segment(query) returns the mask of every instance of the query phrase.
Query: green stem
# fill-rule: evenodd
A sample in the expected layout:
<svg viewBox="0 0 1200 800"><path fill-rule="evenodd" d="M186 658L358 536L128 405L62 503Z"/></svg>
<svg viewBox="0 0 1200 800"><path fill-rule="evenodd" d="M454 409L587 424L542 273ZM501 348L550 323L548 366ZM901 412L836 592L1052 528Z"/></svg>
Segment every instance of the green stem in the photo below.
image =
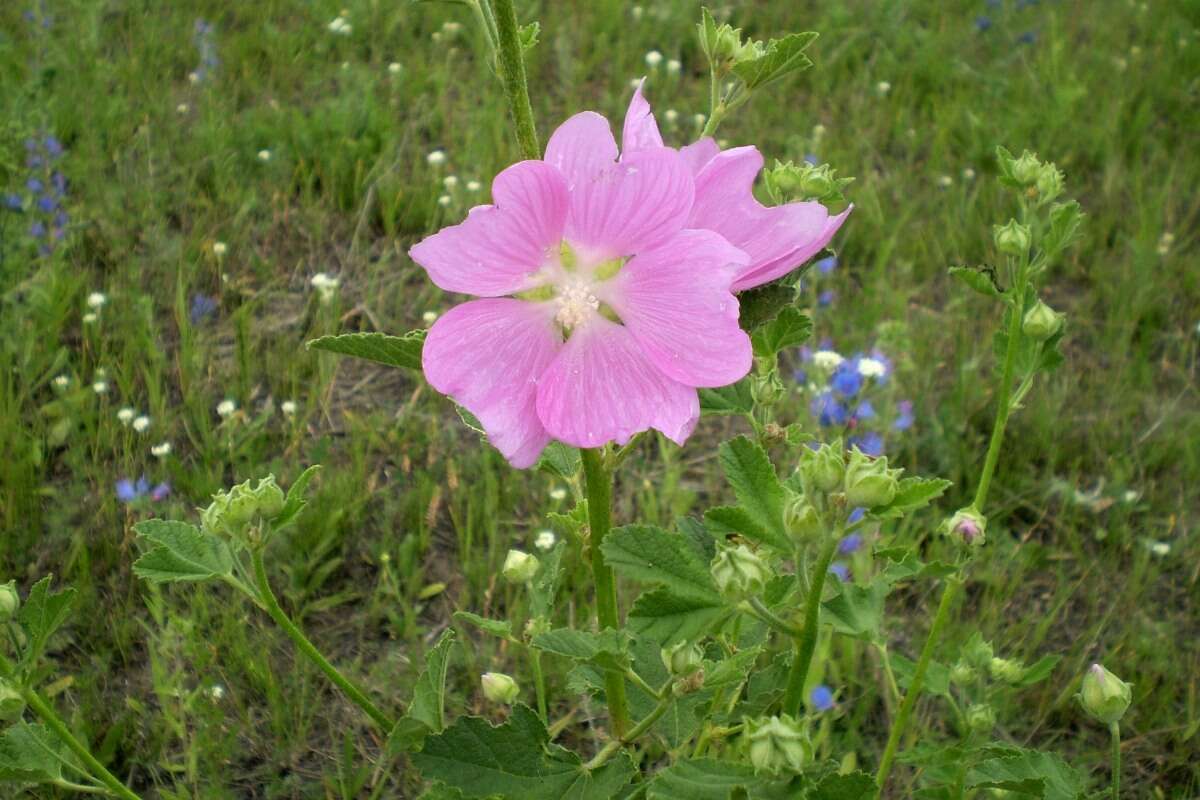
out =
<svg viewBox="0 0 1200 800"><path fill-rule="evenodd" d="M471 0L470 4L475 15L483 31L490 50L494 57L496 57L497 48L495 22L490 7L487 3L487 0Z"/></svg>
<svg viewBox="0 0 1200 800"><path fill-rule="evenodd" d="M710 65L710 110L706 124L700 135L701 138L713 135L720 123L723 116L720 97L720 80L715 66Z"/></svg>
<svg viewBox="0 0 1200 800"><path fill-rule="evenodd" d="M1111 742L1111 800L1119 800L1120 788L1121 760L1119 723L1114 721L1110 724Z"/></svg>
<svg viewBox="0 0 1200 800"><path fill-rule="evenodd" d="M386 733L390 733L395 726L395 722L376 706L366 695L329 662L287 615L280 606L269 584L266 572L261 549L254 549L252 553L253 567L260 595L268 614L287 634L303 654L312 662Z"/></svg>
<svg viewBox="0 0 1200 800"><path fill-rule="evenodd" d="M603 540L611 528L611 511L613 475L605 463L604 451L597 449L582 449L581 453L588 504L590 554L596 593L597 619L599 629L609 628L620 630L620 622L615 577L611 568L605 562L601 547ZM605 689L615 739L623 739L629 723L624 677L617 672L605 671Z"/></svg>
<svg viewBox="0 0 1200 800"><path fill-rule="evenodd" d="M584 770L591 771L601 766L618 751L624 746L636 740L652 727L665 713L674 701L669 684L662 690L658 705L625 736L611 740L604 747L595 757L584 766Z"/></svg>
<svg viewBox="0 0 1200 800"><path fill-rule="evenodd" d="M757 597L751 597L748 602L755 616L771 627L790 637L797 638L801 636L802 630L790 624L775 614Z"/></svg>
<svg viewBox="0 0 1200 800"><path fill-rule="evenodd" d="M102 765L80 741L74 736L48 703L44 700L36 690L23 686L20 691L26 703L42 720L51 731L83 762L92 776L99 781L115 796L129 800L142 800L139 796L128 788Z"/></svg>
<svg viewBox="0 0 1200 800"><path fill-rule="evenodd" d="M947 581L932 625L916 665L910 685L905 695L896 718L892 725L882 759L876 775L876 785L881 793L891 769L901 739L906 729L917 700L936 646L940 640L944 628L949 619L949 613L962 582L959 578L949 577Z"/></svg>
<svg viewBox="0 0 1200 800"><path fill-rule="evenodd" d="M515 125L518 142L524 158L534 160L542 157L529 97L526 72L513 0L494 0L494 9L498 40L499 58L502 79Z"/></svg>
<svg viewBox="0 0 1200 800"><path fill-rule="evenodd" d="M49 781L52 785L65 790L81 794L109 794L108 788L75 783L65 779L58 778L53 780Z"/></svg>
<svg viewBox="0 0 1200 800"><path fill-rule="evenodd" d="M530 646L529 651L531 666L535 684L535 690L539 716L544 724L548 724L547 711L545 680L541 664L541 651Z"/></svg>
<svg viewBox="0 0 1200 800"><path fill-rule="evenodd" d="M818 558L806 601L804 621L800 634L795 640L795 655L789 674L788 682L783 704L784 713L795 715L799 713L803 697L803 693L816 645L819 628L820 606L825 579L839 543L840 535L829 535Z"/></svg>

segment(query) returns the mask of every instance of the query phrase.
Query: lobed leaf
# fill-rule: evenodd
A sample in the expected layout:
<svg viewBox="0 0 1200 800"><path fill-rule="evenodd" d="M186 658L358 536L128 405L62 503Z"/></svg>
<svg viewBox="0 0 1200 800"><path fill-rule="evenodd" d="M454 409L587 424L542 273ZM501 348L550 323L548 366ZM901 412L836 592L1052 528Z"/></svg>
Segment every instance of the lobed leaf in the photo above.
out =
<svg viewBox="0 0 1200 800"><path fill-rule="evenodd" d="M140 539L152 547L133 564L133 571L138 577L158 584L185 581L204 581L232 575L234 561L232 553L224 541L190 524L179 521L154 519L139 523L133 527Z"/></svg>
<svg viewBox="0 0 1200 800"><path fill-rule="evenodd" d="M50 637L67 619L76 594L75 588L67 588L59 592L52 592L50 588L52 577L48 575L34 584L19 611L17 618L28 639L25 657L26 662L33 662L44 651L46 643Z"/></svg>
<svg viewBox="0 0 1200 800"><path fill-rule="evenodd" d="M307 348L360 358L391 366L420 371L423 345L427 333L426 329L417 329L398 337L378 332L355 333L326 336L311 340L307 344Z"/></svg>
<svg viewBox="0 0 1200 800"><path fill-rule="evenodd" d="M793 546L785 526L785 514L787 494L775 471L765 450L757 443L745 436L740 436L719 445L719 458L725 474L747 518L753 525L740 532L783 553L791 553Z"/></svg>
<svg viewBox="0 0 1200 800"><path fill-rule="evenodd" d="M773 39L768 42L762 55L752 59L740 61L734 64L733 71L743 82L748 90L755 90L783 78L792 73L809 68L813 63L804 52L819 35L815 32L792 33L780 39Z"/></svg>
<svg viewBox="0 0 1200 800"><path fill-rule="evenodd" d="M699 390L699 402L702 416L723 415L749 415L753 411L754 401L749 378L745 378L735 383L719 388L704 388Z"/></svg>
<svg viewBox="0 0 1200 800"><path fill-rule="evenodd" d="M788 306L781 309L776 317L757 328L751 336L754 356L761 358L774 358L785 349L803 344L811 336L813 325L809 317L793 306Z"/></svg>

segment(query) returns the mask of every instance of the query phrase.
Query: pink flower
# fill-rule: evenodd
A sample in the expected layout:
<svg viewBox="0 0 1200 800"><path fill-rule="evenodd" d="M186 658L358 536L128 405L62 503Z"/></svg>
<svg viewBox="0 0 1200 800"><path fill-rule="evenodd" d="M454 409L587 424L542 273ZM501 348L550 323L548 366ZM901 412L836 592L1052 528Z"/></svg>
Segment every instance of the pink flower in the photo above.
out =
<svg viewBox="0 0 1200 800"><path fill-rule="evenodd" d="M443 229L414 246L409 254L441 289L481 297L452 308L431 327L424 346L423 367L429 383L477 416L492 442L515 468L531 467L552 438L580 448L627 442L637 433L653 428L682 445L699 419L697 388L728 385L748 374L752 361L750 341L738 324L739 304L732 292L782 274L820 249L824 242L806 249L829 221L826 213L765 210L748 193L762 157L745 147L758 160L746 182L737 167L726 170L720 156L702 149L704 141L679 151L664 146L648 106L638 90L626 117L621 157L606 118L589 111L570 117L550 138L543 161L521 161L499 173L492 184L493 205L473 208L463 223ZM799 220L807 227L802 237L787 229ZM725 217L737 219L754 230L735 229Z"/></svg>

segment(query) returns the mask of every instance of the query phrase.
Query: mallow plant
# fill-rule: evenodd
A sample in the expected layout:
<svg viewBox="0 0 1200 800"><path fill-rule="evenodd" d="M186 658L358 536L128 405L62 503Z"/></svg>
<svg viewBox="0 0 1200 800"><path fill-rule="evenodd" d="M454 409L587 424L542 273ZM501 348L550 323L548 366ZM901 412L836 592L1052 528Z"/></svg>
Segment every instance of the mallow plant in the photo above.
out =
<svg viewBox="0 0 1200 800"><path fill-rule="evenodd" d="M805 798L831 800L880 797L964 798L990 789L1043 798L1085 798L1093 780L1058 756L993 736L1010 695L1055 675L1056 655L1026 665L997 653L980 632L965 642L945 641L945 631L974 561L987 551L989 492L1008 424L1041 374L1058 366L1065 320L1039 297L1039 280L1074 238L1082 216L1055 165L998 150L999 183L1010 192L1015 215L992 232L993 268L954 267L950 274L997 305L995 423L970 503L931 523L948 481L907 472L841 437L824 441L788 406L779 355L806 342L812 326L800 309L799 272L850 218L842 179L828 166L779 162L762 177L771 206L754 195L764 159L755 146L720 147L712 136L723 119L785 78L808 67L811 32L752 42L705 11L697 31L711 70L711 106L700 139L677 148L664 142L642 85L634 92L617 139L608 120L588 110L569 117L540 148L525 77L523 52L536 44L537 25L518 26L512 0L470 0L507 97L523 159L495 176L491 203L414 245L409 253L440 289L472 297L439 318L426 334L351 333L314 340L310 347L418 371L517 469L543 468L582 487L574 510L550 515L564 535L538 555L514 550L504 559L503 578L528 595L523 618L456 613L459 629L503 641L529 671L513 676L496 667L478 681L490 716L468 716L445 689L457 657L454 628L434 643L402 715L355 683L311 642L272 592L270 552L301 512L315 467L304 470L285 493L270 475L220 492L194 521L148 520L135 527L143 551L133 570L146 582L221 582L272 619L378 731L383 765L405 757L425 781L427 798ZM71 592L52 592L47 577L21 598L14 585L0 586L0 621L7 629L0 666L0 779L136 798L63 723L39 688L51 671L44 644L69 612ZM716 414L741 418L746 432L714 446L732 501L664 527L614 519L613 490L622 465L643 438L660 434L673 447L697 447L717 436L703 421ZM878 655L880 706L874 762L861 768L817 737L818 716L835 702L821 680L834 637ZM911 657L892 651L886 606L897 586L937 583L941 599ZM1119 721L1131 703L1130 687L1098 664L1082 678L1080 701L1112 735L1111 795L1119 793ZM575 563L590 570L594 617L578 619L558 599ZM926 695L947 718L936 735L914 736L913 711ZM834 558L861 548L868 530L873 548L862 570L835 578Z"/></svg>

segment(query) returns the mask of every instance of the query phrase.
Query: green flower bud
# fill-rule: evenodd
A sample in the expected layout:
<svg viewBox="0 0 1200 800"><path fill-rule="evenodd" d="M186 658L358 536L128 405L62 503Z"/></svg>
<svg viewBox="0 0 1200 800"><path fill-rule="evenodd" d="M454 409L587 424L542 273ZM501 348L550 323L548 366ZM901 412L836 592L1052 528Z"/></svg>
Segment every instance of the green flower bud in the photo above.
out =
<svg viewBox="0 0 1200 800"><path fill-rule="evenodd" d="M955 685L960 687L970 685L976 680L977 674L976 670L963 660L959 660L952 668L950 672L950 681Z"/></svg>
<svg viewBox="0 0 1200 800"><path fill-rule="evenodd" d="M744 545L720 549L711 563L711 573L718 588L724 595L732 599L742 599L762 593L772 576L771 570L759 556Z"/></svg>
<svg viewBox="0 0 1200 800"><path fill-rule="evenodd" d="M1058 196L1063 191L1063 174L1052 164L1047 164L1042 166L1038 173L1036 180L1036 188L1043 201L1051 200Z"/></svg>
<svg viewBox="0 0 1200 800"><path fill-rule="evenodd" d="M752 398L757 405L770 406L778 402L784 395L786 390L777 372L773 370L766 375L752 376L750 385Z"/></svg>
<svg viewBox="0 0 1200 800"><path fill-rule="evenodd" d="M1011 219L1006 225L994 227L994 234L995 244L999 252L1014 256L1024 256L1029 250L1031 242L1031 234L1029 228Z"/></svg>
<svg viewBox="0 0 1200 800"><path fill-rule="evenodd" d="M531 554L514 549L509 549L502 570L503 577L510 582L520 584L529 582L537 573L539 566L539 560Z"/></svg>
<svg viewBox="0 0 1200 800"><path fill-rule="evenodd" d="M205 532L214 535L222 535L226 533L224 522L224 514L228 504L228 495L223 492L217 492L210 504L201 514L201 526Z"/></svg>
<svg viewBox="0 0 1200 800"><path fill-rule="evenodd" d="M894 499L898 488L900 469L889 469L887 457L871 458L856 448L852 451L845 473L844 483L847 507L852 508L858 507L873 508L886 505Z"/></svg>
<svg viewBox="0 0 1200 800"><path fill-rule="evenodd" d="M1046 341L1056 334L1062 326L1062 316L1041 300L1038 300L1025 314L1022 320L1022 330L1024 334L1037 341Z"/></svg>
<svg viewBox="0 0 1200 800"><path fill-rule="evenodd" d="M1099 664L1093 664L1084 676L1079 697L1085 710L1096 719L1108 725L1121 720L1131 703L1132 697L1132 685L1125 682Z"/></svg>
<svg viewBox="0 0 1200 800"><path fill-rule="evenodd" d="M995 710L988 704L973 704L966 710L966 719L968 727L974 732L979 733L984 733L989 731L995 726L996 720Z"/></svg>
<svg viewBox="0 0 1200 800"><path fill-rule="evenodd" d="M973 548L982 546L986 539L986 518L972 506L968 506L959 510L942 524L941 529L942 533L962 545Z"/></svg>
<svg viewBox="0 0 1200 800"><path fill-rule="evenodd" d="M25 708L25 700L18 689L6 681L0 680L0 722L13 722L21 717Z"/></svg>
<svg viewBox="0 0 1200 800"><path fill-rule="evenodd" d="M784 771L799 772L812 760L813 751L806 727L792 716L786 715L745 720L745 734L748 745L750 760L756 771L775 774Z"/></svg>
<svg viewBox="0 0 1200 800"><path fill-rule="evenodd" d="M834 444L825 443L815 450L806 448L802 454L799 468L803 485L809 493L829 493L841 488L846 474L846 465L840 441Z"/></svg>
<svg viewBox="0 0 1200 800"><path fill-rule="evenodd" d="M1024 666L1019 662L1012 660L995 657L989 662L989 670L992 677L999 680L1012 684L1018 683L1024 677L1025 671Z"/></svg>
<svg viewBox="0 0 1200 800"><path fill-rule="evenodd" d="M6 622L15 617L20 607L20 597L15 585L15 581L10 581L5 584L0 584L0 623Z"/></svg>
<svg viewBox="0 0 1200 800"><path fill-rule="evenodd" d="M250 481L248 480L243 483L235 485L229 492L223 515L223 520L227 528L233 531L239 531L243 529L253 521L258 510L258 500L250 486Z"/></svg>
<svg viewBox="0 0 1200 800"><path fill-rule="evenodd" d="M697 669L691 673L680 678L674 681L672 685L672 691L675 696L680 697L697 692L703 687L705 676L703 669Z"/></svg>
<svg viewBox="0 0 1200 800"><path fill-rule="evenodd" d="M273 475L269 475L265 478L260 479L253 493L257 503L257 511L263 518L270 519L276 517L283 509L285 502L285 496L282 490L276 483Z"/></svg>
<svg viewBox="0 0 1200 800"><path fill-rule="evenodd" d="M693 673L700 669L703 661L703 652L697 643L682 642L674 646L661 649L661 657L664 664L670 674L676 676L685 676Z"/></svg>
<svg viewBox="0 0 1200 800"><path fill-rule="evenodd" d="M991 644L983 640L979 634L975 632L964 647L962 657L967 663L978 669L985 669L989 667L994 654Z"/></svg>
<svg viewBox="0 0 1200 800"><path fill-rule="evenodd" d="M823 525L814 507L802 497L796 497L789 503L785 517L785 524L792 537L800 542L810 541L818 537L823 532Z"/></svg>
<svg viewBox="0 0 1200 800"><path fill-rule="evenodd" d="M1020 157L1011 162L1012 174L1014 179L1019 183L1026 186L1033 185L1037 181L1042 169L1042 165L1038 158L1031 151L1025 150Z"/></svg>
<svg viewBox="0 0 1200 800"><path fill-rule="evenodd" d="M506 704L510 704L515 701L519 693L519 687L513 678L503 673L488 672L481 675L481 683L484 695L490 702Z"/></svg>

